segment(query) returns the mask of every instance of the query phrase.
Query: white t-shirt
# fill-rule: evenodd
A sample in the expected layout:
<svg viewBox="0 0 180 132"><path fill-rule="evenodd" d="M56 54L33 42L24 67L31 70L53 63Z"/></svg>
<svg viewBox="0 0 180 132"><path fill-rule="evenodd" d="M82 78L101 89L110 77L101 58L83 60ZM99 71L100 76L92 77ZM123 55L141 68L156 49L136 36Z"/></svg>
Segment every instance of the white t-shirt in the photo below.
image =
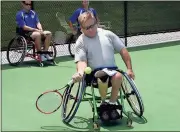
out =
<svg viewBox="0 0 180 132"><path fill-rule="evenodd" d="M87 37L83 34L80 35L76 42L75 47L75 62L82 61L87 61L89 68L90 66L93 70L97 68L110 67L115 67L117 66L115 62L114 53L115 51L120 53L121 49L125 48L125 46L119 37L111 31L98 28L97 30L97 34L95 37L91 38Z"/></svg>

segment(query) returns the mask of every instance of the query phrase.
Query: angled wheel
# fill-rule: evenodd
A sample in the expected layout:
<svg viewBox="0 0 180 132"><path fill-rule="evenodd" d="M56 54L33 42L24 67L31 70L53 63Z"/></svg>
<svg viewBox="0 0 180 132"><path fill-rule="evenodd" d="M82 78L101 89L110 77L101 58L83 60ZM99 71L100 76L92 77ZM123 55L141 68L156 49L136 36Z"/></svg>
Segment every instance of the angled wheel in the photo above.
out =
<svg viewBox="0 0 180 132"><path fill-rule="evenodd" d="M65 90L63 96L62 109L61 113L63 122L68 123L73 119L78 109L82 99L84 90L85 90L85 87L84 78L81 82L72 84L70 87Z"/></svg>
<svg viewBox="0 0 180 132"><path fill-rule="evenodd" d="M134 79L129 78L127 74L128 73L126 73L121 70L119 71L122 73L123 77L122 86L122 90L130 106L136 115L140 117L142 116L144 111L144 107L142 99L139 93L134 81L132 80Z"/></svg>
<svg viewBox="0 0 180 132"><path fill-rule="evenodd" d="M7 59L10 65L15 66L16 66L22 63L25 57L27 49L27 44L25 38L22 36L17 36L11 40L8 46L7 55Z"/></svg>
<svg viewBox="0 0 180 132"><path fill-rule="evenodd" d="M68 49L70 54L73 59L74 57L75 44L71 43L68 44Z"/></svg>
<svg viewBox="0 0 180 132"><path fill-rule="evenodd" d="M75 35L71 34L68 40L67 39L69 54L70 52L71 57L74 58L75 50L75 45L76 41L78 38L79 34Z"/></svg>
<svg viewBox="0 0 180 132"><path fill-rule="evenodd" d="M54 53L50 55L52 56L50 57L53 57L53 61L56 57L57 55L57 50L55 45L52 41L49 47L48 51Z"/></svg>

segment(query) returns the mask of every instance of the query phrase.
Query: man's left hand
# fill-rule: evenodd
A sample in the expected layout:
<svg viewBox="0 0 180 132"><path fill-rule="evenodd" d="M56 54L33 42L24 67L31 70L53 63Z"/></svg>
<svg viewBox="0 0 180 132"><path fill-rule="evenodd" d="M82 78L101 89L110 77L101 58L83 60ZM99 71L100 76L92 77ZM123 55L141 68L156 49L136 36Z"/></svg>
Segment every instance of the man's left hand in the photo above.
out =
<svg viewBox="0 0 180 132"><path fill-rule="evenodd" d="M43 34L43 30L41 29L38 31L42 34Z"/></svg>
<svg viewBox="0 0 180 132"><path fill-rule="evenodd" d="M128 76L134 80L135 78L135 77L134 73L132 69L128 69L127 72Z"/></svg>

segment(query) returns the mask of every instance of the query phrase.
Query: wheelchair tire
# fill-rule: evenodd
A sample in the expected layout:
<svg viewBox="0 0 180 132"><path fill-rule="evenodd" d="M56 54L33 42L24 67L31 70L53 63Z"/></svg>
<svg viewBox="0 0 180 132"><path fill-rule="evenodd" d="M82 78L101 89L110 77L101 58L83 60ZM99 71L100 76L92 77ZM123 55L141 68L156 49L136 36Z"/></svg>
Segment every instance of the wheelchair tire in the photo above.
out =
<svg viewBox="0 0 180 132"><path fill-rule="evenodd" d="M71 87L68 88L64 91L63 96L62 109L61 113L62 112L61 114L63 122L68 124L74 117L78 109L81 102L83 95L84 90L85 92L85 84L83 80L82 81L78 83L78 89L76 95L74 99L74 101L71 108L70 107L70 112L68 114L66 113L68 101L69 101L69 97L71 100L72 96L71 93L74 88L74 85L76 84L72 84Z"/></svg>
<svg viewBox="0 0 180 132"><path fill-rule="evenodd" d="M68 49L70 54L72 58L74 58L73 47L74 49L74 44L70 43L68 45Z"/></svg>
<svg viewBox="0 0 180 132"><path fill-rule="evenodd" d="M130 106L136 115L140 117L142 116L144 111L144 107L142 99L134 82L131 78L128 77L127 73L126 73L122 71L120 71L124 77L122 78L124 79L122 85L122 90ZM135 97L137 101L136 102L138 103L138 107L137 105L133 99L132 95L135 95ZM128 89L125 83L125 80L128 84L129 83L130 88L130 92Z"/></svg>
<svg viewBox="0 0 180 132"><path fill-rule="evenodd" d="M7 59L10 65L15 66L19 65L20 64L23 62L27 51L27 44L25 38L22 36L17 36L13 38L8 45L7 54ZM21 54L22 52L22 54L19 59L14 62L11 60L18 57L15 56L11 57L12 48L15 48L13 49L18 50L22 48ZM15 43L17 45L12 45ZM16 41L17 43L14 42Z"/></svg>
<svg viewBox="0 0 180 132"><path fill-rule="evenodd" d="M56 58L57 54L57 50L54 42L51 42L50 46L49 47L48 51L53 52L53 60Z"/></svg>
<svg viewBox="0 0 180 132"><path fill-rule="evenodd" d="M79 32L75 35L71 34L67 42L68 44L68 49L70 54L72 58L74 58L74 54L75 46L76 41L81 34L81 32Z"/></svg>
<svg viewBox="0 0 180 132"><path fill-rule="evenodd" d="M76 40L78 39L79 34L76 35L70 34L68 41L67 39L69 54L70 52L71 57L74 58L74 52Z"/></svg>

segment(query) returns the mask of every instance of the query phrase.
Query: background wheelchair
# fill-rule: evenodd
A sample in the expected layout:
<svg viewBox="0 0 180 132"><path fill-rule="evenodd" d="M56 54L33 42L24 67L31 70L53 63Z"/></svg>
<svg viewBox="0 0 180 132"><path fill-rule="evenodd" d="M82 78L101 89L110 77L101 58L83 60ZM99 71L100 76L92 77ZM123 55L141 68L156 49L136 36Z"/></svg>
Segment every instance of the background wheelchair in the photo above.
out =
<svg viewBox="0 0 180 132"><path fill-rule="evenodd" d="M36 60L42 68L44 65L43 61L42 63L40 56L38 55L42 53L37 53L34 42L30 37L24 36L21 35L16 32L16 36L9 42L8 46L7 55L7 59L10 65L14 66L18 66L19 65L24 61L25 57L29 57ZM44 54L48 54L53 57L53 60L50 62L53 64L55 64L54 58L55 60L57 52L54 42L51 41L48 52L41 52ZM42 49L44 45L42 39Z"/></svg>
<svg viewBox="0 0 180 132"><path fill-rule="evenodd" d="M62 110L62 119L65 124L68 124L74 117L78 109L81 102L83 101L87 101L89 102L91 107L92 107L93 117L92 116L93 122L93 127L94 131L99 131L100 129L99 117L98 112L99 107L97 107L97 103L100 103L101 97L96 95L95 88L98 88L93 86L93 83L90 84L90 86L87 85L85 81L86 76L85 74L81 82L80 83L76 83L72 85L64 91L63 95ZM144 108L143 102L141 97L138 91L134 81L130 78L128 77L127 73L121 70L117 70L122 74L123 78L122 87L119 94L119 98L117 101L118 106L120 103L122 106L122 112L127 118L127 126L131 127L132 123L132 119L131 119L133 112L137 115L138 117L142 117L143 116ZM126 111L124 104L124 100L125 98L132 109L133 111L134 112ZM91 89L91 93L87 92L88 88L88 87ZM108 93L106 98L110 98L110 93Z"/></svg>

